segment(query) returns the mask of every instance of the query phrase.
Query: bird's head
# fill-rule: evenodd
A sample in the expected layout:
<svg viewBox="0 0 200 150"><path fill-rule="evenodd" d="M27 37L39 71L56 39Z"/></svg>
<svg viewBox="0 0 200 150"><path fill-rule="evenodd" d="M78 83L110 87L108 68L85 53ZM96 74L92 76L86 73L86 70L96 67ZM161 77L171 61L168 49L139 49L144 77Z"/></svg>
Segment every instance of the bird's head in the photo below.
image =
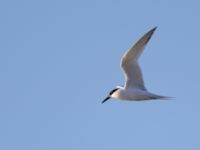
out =
<svg viewBox="0 0 200 150"><path fill-rule="evenodd" d="M116 87L116 88L110 91L108 95L102 102L103 103L110 99L111 98L112 98L113 93L115 93L119 88L120 87Z"/></svg>

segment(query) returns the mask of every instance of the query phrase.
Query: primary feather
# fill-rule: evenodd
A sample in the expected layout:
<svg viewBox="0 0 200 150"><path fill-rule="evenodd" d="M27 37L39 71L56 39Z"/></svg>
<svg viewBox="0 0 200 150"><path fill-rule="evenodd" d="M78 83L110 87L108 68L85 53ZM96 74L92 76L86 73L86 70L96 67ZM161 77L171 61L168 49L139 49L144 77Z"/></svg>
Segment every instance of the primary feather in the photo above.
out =
<svg viewBox="0 0 200 150"><path fill-rule="evenodd" d="M143 90L146 90L144 83L143 78L142 72L138 64L138 59L144 50L145 47L156 29L156 27L147 32L143 37L142 37L126 52L122 58L121 63L121 67L124 73L125 77L125 88L132 88L134 87L139 88Z"/></svg>

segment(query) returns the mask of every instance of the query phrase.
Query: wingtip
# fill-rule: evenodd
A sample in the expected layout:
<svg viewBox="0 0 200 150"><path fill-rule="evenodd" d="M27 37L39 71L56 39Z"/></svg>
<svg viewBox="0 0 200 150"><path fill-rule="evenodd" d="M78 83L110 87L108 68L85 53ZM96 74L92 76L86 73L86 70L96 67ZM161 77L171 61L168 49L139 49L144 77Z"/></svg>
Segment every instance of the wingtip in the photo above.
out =
<svg viewBox="0 0 200 150"><path fill-rule="evenodd" d="M153 33L158 27L159 26L155 26L152 30Z"/></svg>
<svg viewBox="0 0 200 150"><path fill-rule="evenodd" d="M149 43L148 42L151 38L151 37L156 29L157 29L157 26L155 26L155 27L148 31L142 38L146 38L145 44Z"/></svg>

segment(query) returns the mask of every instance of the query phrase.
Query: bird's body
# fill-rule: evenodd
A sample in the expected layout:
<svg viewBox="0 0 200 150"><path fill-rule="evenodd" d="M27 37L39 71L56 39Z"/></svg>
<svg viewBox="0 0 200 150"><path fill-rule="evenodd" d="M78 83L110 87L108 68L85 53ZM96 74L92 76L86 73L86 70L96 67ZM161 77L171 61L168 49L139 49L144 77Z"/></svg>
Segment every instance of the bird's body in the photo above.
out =
<svg viewBox="0 0 200 150"><path fill-rule="evenodd" d="M111 98L125 100L138 101L156 99L164 99L168 97L158 95L148 92L144 84L142 73L138 63L138 60L144 49L146 45L150 39L156 29L156 27L155 27L148 32L137 41L136 44L127 51L122 58L121 61L120 65L124 73L125 77L125 83L124 87L118 86L113 90L109 93L109 95L101 102L103 103L109 99Z"/></svg>
<svg viewBox="0 0 200 150"><path fill-rule="evenodd" d="M144 100L157 99L161 99L165 98L164 96L160 96L149 92L145 90L143 90L136 88L130 88L126 89L123 87L119 87L119 89L117 91L112 94L112 98L116 99L127 100L140 101Z"/></svg>

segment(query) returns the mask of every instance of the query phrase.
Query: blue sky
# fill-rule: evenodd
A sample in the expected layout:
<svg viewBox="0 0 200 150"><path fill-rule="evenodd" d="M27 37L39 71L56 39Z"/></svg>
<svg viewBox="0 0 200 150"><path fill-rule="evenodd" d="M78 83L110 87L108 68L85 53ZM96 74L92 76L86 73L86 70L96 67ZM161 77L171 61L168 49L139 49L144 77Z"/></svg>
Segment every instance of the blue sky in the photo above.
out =
<svg viewBox="0 0 200 150"><path fill-rule="evenodd" d="M200 149L199 141L200 137L199 121L200 107L199 93L200 85L199 75L200 53L199 39L200 31L199 7L200 2L196 0L187 1L175 0L162 1L126 0L118 0L114 1L108 0L95 1L89 0L82 1L62 0L52 1L48 0L21 1L8 0L0 2L0 16L1 20L0 29L0 66L1 70L0 77L0 150L53 150L57 149L62 150L68 149L72 150L87 149L104 150L111 149L120 150L124 149L129 150L135 149L140 150L177 150ZM154 26L159 26L140 60L146 85L149 90L155 93L175 97L169 101L129 102L111 100L102 105L101 102L108 92L116 86L124 83L123 75L119 66L119 61L124 53L137 39Z"/></svg>

